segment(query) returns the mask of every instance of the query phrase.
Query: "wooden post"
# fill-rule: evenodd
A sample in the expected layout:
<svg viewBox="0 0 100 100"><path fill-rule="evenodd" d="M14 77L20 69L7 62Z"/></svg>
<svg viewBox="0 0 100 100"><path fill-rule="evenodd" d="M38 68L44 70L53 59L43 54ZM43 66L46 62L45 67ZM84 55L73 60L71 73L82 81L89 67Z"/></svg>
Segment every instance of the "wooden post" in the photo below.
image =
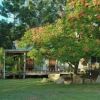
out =
<svg viewBox="0 0 100 100"><path fill-rule="evenodd" d="M5 79L5 66L6 68L5 62L6 58L5 60L5 51L4 54L4 60L3 71L3 79Z"/></svg>
<svg viewBox="0 0 100 100"><path fill-rule="evenodd" d="M23 79L25 79L26 69L26 51L24 54L24 63L23 74Z"/></svg>

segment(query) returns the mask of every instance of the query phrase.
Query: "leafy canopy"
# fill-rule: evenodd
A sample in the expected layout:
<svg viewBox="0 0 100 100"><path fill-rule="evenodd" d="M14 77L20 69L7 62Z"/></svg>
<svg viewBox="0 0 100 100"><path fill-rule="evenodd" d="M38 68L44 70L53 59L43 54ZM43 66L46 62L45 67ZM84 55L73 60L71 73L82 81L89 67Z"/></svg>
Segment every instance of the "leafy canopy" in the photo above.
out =
<svg viewBox="0 0 100 100"><path fill-rule="evenodd" d="M66 12L62 18L55 21L55 23L51 24L47 24L40 27L34 28L31 29L26 32L24 36L20 42L21 46L25 46L25 47L29 46L33 46L35 48L33 48L34 50L29 52L37 53L35 54L37 55L30 55L33 56L35 58L40 55L43 56L39 58L47 57L50 58L54 58L64 61L68 60L72 62L77 62L82 57L87 57L96 56L100 57L100 24L99 26L100 20L100 13L99 4L97 4L91 1L81 0L71 0L73 1L68 0L66 7ZM29 41L28 39L29 37ZM36 52L33 52L34 51Z"/></svg>

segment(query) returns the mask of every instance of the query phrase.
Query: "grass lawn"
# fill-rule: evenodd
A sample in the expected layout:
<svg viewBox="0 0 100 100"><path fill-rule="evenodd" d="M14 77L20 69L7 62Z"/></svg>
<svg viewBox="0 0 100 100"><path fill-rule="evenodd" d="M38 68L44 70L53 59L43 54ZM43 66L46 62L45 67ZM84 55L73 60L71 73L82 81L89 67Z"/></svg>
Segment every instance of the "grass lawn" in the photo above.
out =
<svg viewBox="0 0 100 100"><path fill-rule="evenodd" d="M77 85L73 84L69 85L59 85L52 83L41 83L40 80L42 79L31 79L19 80L15 80L11 79L13 80L0 80L0 100L100 100L100 84L91 84Z"/></svg>

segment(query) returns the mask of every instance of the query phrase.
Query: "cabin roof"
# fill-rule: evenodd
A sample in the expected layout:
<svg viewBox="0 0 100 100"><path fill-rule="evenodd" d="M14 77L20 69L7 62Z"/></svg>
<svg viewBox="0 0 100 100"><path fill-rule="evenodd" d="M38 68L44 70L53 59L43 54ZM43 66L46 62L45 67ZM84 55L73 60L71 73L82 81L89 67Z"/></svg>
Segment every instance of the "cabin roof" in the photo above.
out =
<svg viewBox="0 0 100 100"><path fill-rule="evenodd" d="M29 52L31 50L25 49L5 49L5 53L10 54L20 54Z"/></svg>

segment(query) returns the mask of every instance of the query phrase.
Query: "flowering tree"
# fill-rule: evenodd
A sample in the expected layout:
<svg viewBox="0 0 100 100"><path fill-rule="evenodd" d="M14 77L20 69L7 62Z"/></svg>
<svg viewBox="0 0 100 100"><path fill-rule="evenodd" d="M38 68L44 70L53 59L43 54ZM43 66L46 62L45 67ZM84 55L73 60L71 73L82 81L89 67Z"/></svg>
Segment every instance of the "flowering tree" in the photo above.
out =
<svg viewBox="0 0 100 100"><path fill-rule="evenodd" d="M74 62L78 62L80 58L84 57L88 58L92 56L96 56L100 57L100 19L100 15L99 2L93 1L79 0L68 0L66 7L66 11L61 18L61 19L56 20L55 23L51 24L47 24L43 26L35 28L33 28L27 31L22 39L21 43L20 41L21 46L32 46L34 47L30 54L32 56L40 58L46 57L50 58L54 58L58 59L63 62L68 60L74 63Z"/></svg>

